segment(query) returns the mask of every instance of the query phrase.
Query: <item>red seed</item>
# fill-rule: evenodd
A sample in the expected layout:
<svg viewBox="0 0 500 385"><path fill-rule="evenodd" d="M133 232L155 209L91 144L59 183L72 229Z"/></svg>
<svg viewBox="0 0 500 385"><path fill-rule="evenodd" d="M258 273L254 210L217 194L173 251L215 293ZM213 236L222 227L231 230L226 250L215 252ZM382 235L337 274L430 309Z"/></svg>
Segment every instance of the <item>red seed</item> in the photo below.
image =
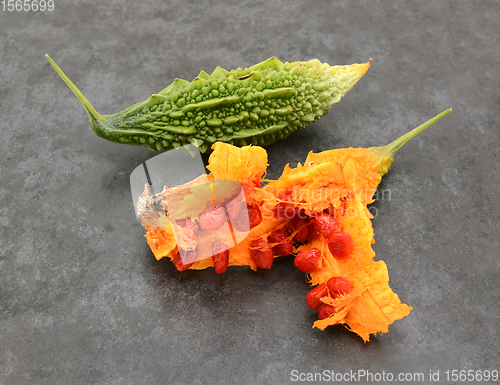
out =
<svg viewBox="0 0 500 385"><path fill-rule="evenodd" d="M259 225L262 221L262 217L261 212L258 206L256 205L247 205L249 222L250 228L251 229Z"/></svg>
<svg viewBox="0 0 500 385"><path fill-rule="evenodd" d="M219 241L217 241L212 244L213 260L215 272L219 274L226 272L228 266L229 256L229 252L228 247L226 243Z"/></svg>
<svg viewBox="0 0 500 385"><path fill-rule="evenodd" d="M312 248L299 253L294 260L294 265L300 270L307 273L311 273L319 269L322 259L322 255L320 250L316 248Z"/></svg>
<svg viewBox="0 0 500 385"><path fill-rule="evenodd" d="M278 244L287 241L288 236L287 235L284 230L274 230L267 238L268 242L271 244Z"/></svg>
<svg viewBox="0 0 500 385"><path fill-rule="evenodd" d="M290 224L292 228L296 232L293 238L293 241L299 243L304 242L306 241L310 234L310 226L307 220L302 218L298 215L297 215L290 220Z"/></svg>
<svg viewBox="0 0 500 385"><path fill-rule="evenodd" d="M320 234L316 227L315 220L315 219L311 222L310 227L310 231L309 238L312 239L317 239L320 235Z"/></svg>
<svg viewBox="0 0 500 385"><path fill-rule="evenodd" d="M179 242L178 244L181 251L182 252L184 246L188 245L191 247L196 247L198 239L198 235L199 229L197 222L188 217L188 218L180 220L176 220L175 223L178 226L189 231L182 231L182 242Z"/></svg>
<svg viewBox="0 0 500 385"><path fill-rule="evenodd" d="M268 242L272 247L273 254L279 256L287 256L293 252L293 247L292 243L288 239L288 235L282 230L276 230L269 235L267 239Z"/></svg>
<svg viewBox="0 0 500 385"><path fill-rule="evenodd" d="M310 290L306 296L306 301L308 306L313 309L318 309L324 304L320 299L328 295L328 290L326 282L325 282Z"/></svg>
<svg viewBox="0 0 500 385"><path fill-rule="evenodd" d="M278 218L285 218L290 219L294 217L298 213L299 209L294 205L293 200L292 193L290 192L282 195L279 199L284 202L278 202L274 208L273 211L274 216Z"/></svg>
<svg viewBox="0 0 500 385"><path fill-rule="evenodd" d="M194 238L197 239L199 228L196 222L190 218L188 216L188 218L175 221L177 225L181 227L186 229L190 229L193 233Z"/></svg>
<svg viewBox="0 0 500 385"><path fill-rule="evenodd" d="M229 212L231 223L234 228L239 231L248 231L253 228L259 225L262 221L262 215L259 208L256 204L240 204L241 207L236 211L237 215L236 217L233 213ZM245 206L246 208L246 212L248 216L248 224L245 215Z"/></svg>
<svg viewBox="0 0 500 385"><path fill-rule="evenodd" d="M353 285L347 278L343 277L332 277L327 281L327 285L330 295L332 298L341 295L345 294L349 294L353 289Z"/></svg>
<svg viewBox="0 0 500 385"><path fill-rule="evenodd" d="M289 219L293 217L297 214L297 209L294 205L293 203L292 203L281 202L277 203L273 210L273 213L276 218L285 218Z"/></svg>
<svg viewBox="0 0 500 385"><path fill-rule="evenodd" d="M198 256L198 252L197 248L189 250L184 250L180 247L179 252L183 262L186 264L191 264L197 261Z"/></svg>
<svg viewBox="0 0 500 385"><path fill-rule="evenodd" d="M331 253L335 258L339 260L343 260L349 258L352 253L353 249L353 243L352 238L349 233L345 232L339 232L330 236L328 240L328 246Z"/></svg>
<svg viewBox="0 0 500 385"><path fill-rule="evenodd" d="M327 304L324 304L319 308L318 312L318 316L320 320L328 318L332 315L336 313L336 312L335 308L331 305Z"/></svg>
<svg viewBox="0 0 500 385"><path fill-rule="evenodd" d="M205 230L216 230L220 228L226 221L226 216L225 211L223 207L219 206L214 207L212 206L206 210L198 217L198 221L201 228Z"/></svg>
<svg viewBox="0 0 500 385"><path fill-rule="evenodd" d="M329 239L334 233L341 231L341 227L339 222L332 216L326 213L319 213L315 218L314 224L317 231Z"/></svg>
<svg viewBox="0 0 500 385"><path fill-rule="evenodd" d="M294 248L291 242L287 242L272 248L273 253L278 256L287 256L291 254L293 252Z"/></svg>
<svg viewBox="0 0 500 385"><path fill-rule="evenodd" d="M252 240L251 247L250 254L252 259L256 265L260 268L265 269L269 269L273 264L274 258L273 253L269 244L264 240L260 238Z"/></svg>
<svg viewBox="0 0 500 385"><path fill-rule="evenodd" d="M236 220L239 216L242 209L246 204L244 200L240 200L238 196L237 198L230 201L226 204L226 209L228 213L228 215L231 221Z"/></svg>
<svg viewBox="0 0 500 385"><path fill-rule="evenodd" d="M310 226L308 225L299 229L293 238L293 241L300 243L301 243L305 242L308 238L310 234Z"/></svg>
<svg viewBox="0 0 500 385"><path fill-rule="evenodd" d="M178 250L172 261L174 265L178 271L183 271L189 269L193 264L196 259L197 253L198 252L195 250L186 251L181 249L179 250ZM181 258L181 254L182 252L182 256Z"/></svg>

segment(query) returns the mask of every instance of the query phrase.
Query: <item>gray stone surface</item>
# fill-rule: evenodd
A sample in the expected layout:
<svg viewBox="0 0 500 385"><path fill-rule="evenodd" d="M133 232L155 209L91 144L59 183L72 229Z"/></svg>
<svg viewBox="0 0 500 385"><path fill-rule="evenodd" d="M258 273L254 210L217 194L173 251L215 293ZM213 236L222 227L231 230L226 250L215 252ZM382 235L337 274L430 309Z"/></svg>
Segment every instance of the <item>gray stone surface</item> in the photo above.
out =
<svg viewBox="0 0 500 385"><path fill-rule="evenodd" d="M497 1L228 1L56 1L53 12L0 11L0 384L293 384L292 371L306 372L369 370L373 373L425 373L425 383L475 383L447 380L445 370L500 370L499 249L500 214L498 210L499 174L500 8ZM318 58L331 64L347 64L375 59L366 76L326 117L269 148L270 177L275 177L286 163L297 164L311 150L385 144L450 106L455 111L401 150L380 188L391 190L390 198L373 204L379 213L374 220L377 258L387 262L393 290L414 309L408 317L394 323L388 332L366 343L342 327L320 331L311 327L316 315L305 306L306 284L290 258L277 259L272 270L255 272L237 267L218 277L212 270L178 273L169 261L156 261L146 243L143 229L135 219L128 178L133 168L156 154L146 149L105 142L90 130L84 109L44 58L48 52L101 113L114 113L159 91L178 77L190 80L202 69L210 72L218 65L228 69L254 64L271 56L290 61ZM440 381L430 381L429 372L440 370ZM377 383L362 378L356 383Z"/></svg>

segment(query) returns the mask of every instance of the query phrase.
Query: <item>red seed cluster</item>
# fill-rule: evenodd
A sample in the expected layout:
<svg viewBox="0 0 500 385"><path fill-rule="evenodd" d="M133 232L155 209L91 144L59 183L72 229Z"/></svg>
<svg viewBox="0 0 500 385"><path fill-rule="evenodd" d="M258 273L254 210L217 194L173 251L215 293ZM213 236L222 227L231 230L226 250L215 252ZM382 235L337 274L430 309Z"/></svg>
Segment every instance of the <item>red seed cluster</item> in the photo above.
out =
<svg viewBox="0 0 500 385"><path fill-rule="evenodd" d="M354 287L352 283L346 277L331 277L328 281L321 284L309 291L309 292L306 296L306 302L310 308L318 310L318 317L321 319L325 319L336 313L336 310L334 306L325 303L320 299L327 297L334 298L351 293Z"/></svg>
<svg viewBox="0 0 500 385"><path fill-rule="evenodd" d="M339 220L328 210L308 215L293 202L292 193L281 195L280 200L272 212L275 218L286 219L285 225L263 237L252 239L250 246L250 255L256 266L262 269L268 269L272 267L275 256L286 256L292 254L296 246L305 245L319 237L326 239L329 251L333 257L339 261L343 261L351 257L353 250L353 241L351 235L343 230ZM189 220L181 221L176 224L193 230L194 237L198 232L198 225L201 230L217 230L228 220L236 231L248 231L262 223L262 214L258 205L254 203L239 202L235 203L230 202L226 207L214 206L204 211L199 217L197 222ZM318 311L318 318L323 319L329 318L337 312L334 306L324 303L322 299L327 297L332 299L351 293L354 287L351 281L341 276L334 276L311 290L306 296L306 302L309 307ZM298 269L306 273L313 273L322 267L324 257L321 250L317 248L308 248L295 255L294 264ZM217 274L225 273L229 263L229 246L217 240L212 246L214 268ZM173 259L174 264L179 271L188 269L192 264L191 259L196 257L196 250L186 251L180 250Z"/></svg>

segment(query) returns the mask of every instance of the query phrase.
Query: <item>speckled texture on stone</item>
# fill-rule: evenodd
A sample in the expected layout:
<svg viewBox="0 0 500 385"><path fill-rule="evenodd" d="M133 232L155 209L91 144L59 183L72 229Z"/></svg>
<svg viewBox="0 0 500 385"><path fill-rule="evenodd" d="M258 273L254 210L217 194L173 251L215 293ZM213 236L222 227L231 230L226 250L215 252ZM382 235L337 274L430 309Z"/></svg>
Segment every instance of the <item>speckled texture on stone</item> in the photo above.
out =
<svg viewBox="0 0 500 385"><path fill-rule="evenodd" d="M445 369L500 369L500 277L500 214L498 209L500 128L500 9L497 1L298 1L127 1L56 1L54 12L0 12L0 384L292 384L291 372L358 371L405 373L427 373L440 369L443 384ZM82 106L44 58L48 52L102 114L117 112L161 90L177 77L192 80L201 69L245 67L276 55L282 61L317 59L336 65L375 59L368 73L327 116L269 148L269 177L276 177L286 163L297 164L311 150L385 144L450 106L455 111L401 150L379 189L391 192L374 204L375 252L388 266L392 289L415 310L407 317L391 325L389 332L363 345L362 339L342 328L311 329L316 315L304 304L308 286L290 257L277 259L272 270L255 272L236 267L219 277L212 270L178 273L170 262L154 260L134 215L128 178L133 168L156 154L146 149L106 142L92 133Z"/></svg>

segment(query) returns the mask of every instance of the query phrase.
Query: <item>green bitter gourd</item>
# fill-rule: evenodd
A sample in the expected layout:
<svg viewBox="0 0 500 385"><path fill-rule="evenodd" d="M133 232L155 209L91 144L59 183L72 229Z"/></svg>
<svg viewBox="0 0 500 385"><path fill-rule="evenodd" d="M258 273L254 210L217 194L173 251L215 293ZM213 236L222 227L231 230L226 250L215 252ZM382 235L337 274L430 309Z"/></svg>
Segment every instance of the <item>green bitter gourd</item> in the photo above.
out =
<svg viewBox="0 0 500 385"><path fill-rule="evenodd" d="M201 152L207 151L216 140L240 146L251 144L264 146L285 138L293 131L301 129L326 114L332 105L338 102L368 70L372 60L366 63L343 66L331 66L316 59L304 62L283 63L274 57L248 68L228 71L220 67L216 68L211 75L203 71L191 82L179 79L157 94L118 113L107 115L100 115L51 58L46 54L48 60L85 107L91 127L98 136L114 142L144 146L156 151L175 148L190 143L198 147Z"/></svg>

